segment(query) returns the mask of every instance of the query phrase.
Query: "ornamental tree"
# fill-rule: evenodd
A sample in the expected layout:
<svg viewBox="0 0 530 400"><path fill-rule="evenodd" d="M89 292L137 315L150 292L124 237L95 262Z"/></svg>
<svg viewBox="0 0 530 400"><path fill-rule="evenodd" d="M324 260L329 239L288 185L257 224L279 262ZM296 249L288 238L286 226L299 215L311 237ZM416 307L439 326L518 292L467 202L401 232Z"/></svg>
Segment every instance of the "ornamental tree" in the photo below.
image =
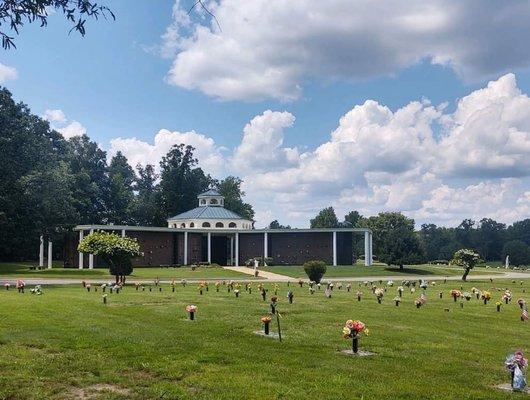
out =
<svg viewBox="0 0 530 400"><path fill-rule="evenodd" d="M325 262L317 260L313 260L311 261L307 261L303 266L306 273L309 279L319 284L327 269Z"/></svg>
<svg viewBox="0 0 530 400"><path fill-rule="evenodd" d="M131 274L133 270L132 263L132 259L142 255L140 251L140 247L135 238L123 237L114 233L101 231L90 234L81 241L78 247L78 251L92 254L100 256L109 265L109 274L116 276L116 283L125 283L125 276Z"/></svg>
<svg viewBox="0 0 530 400"><path fill-rule="evenodd" d="M465 269L462 278L463 281L466 281L468 273L477 265L480 260L480 255L473 250L469 249L461 249L456 251L451 262L451 264L460 266Z"/></svg>

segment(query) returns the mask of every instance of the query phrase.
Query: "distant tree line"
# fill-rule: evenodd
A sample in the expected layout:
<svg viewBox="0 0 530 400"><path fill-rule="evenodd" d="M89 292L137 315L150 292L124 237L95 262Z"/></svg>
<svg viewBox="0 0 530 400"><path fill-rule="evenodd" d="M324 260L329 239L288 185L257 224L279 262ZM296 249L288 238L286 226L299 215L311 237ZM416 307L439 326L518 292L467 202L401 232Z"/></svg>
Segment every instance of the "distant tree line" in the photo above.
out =
<svg viewBox="0 0 530 400"><path fill-rule="evenodd" d="M196 195L214 186L225 196L225 207L251 220L254 216L253 207L243 201L244 193L241 188L241 179L231 176L219 181L207 174L198 166L193 147L182 144L176 145L162 158L158 174L153 165L137 165L134 169L129 165L125 156L119 152L111 158L85 135L66 140L43 119L31 113L25 104L15 103L10 92L3 87L0 95L0 260L13 260L36 259L39 237L42 233L54 241L55 258L61 258L65 234L77 224L111 224L165 226L167 218L198 206Z"/></svg>
<svg viewBox="0 0 530 400"><path fill-rule="evenodd" d="M510 255L510 265L530 265L530 219L514 222L511 226L486 218L476 221L465 219L457 227L451 228L441 227L434 224L423 224L416 232L414 220L396 212L384 212L376 216L364 217L356 211L352 211L344 217L344 221L339 221L333 208L329 207L320 211L316 217L310 220L311 228L367 227L373 230L373 253L380 261L395 265L415 264L436 261L450 261L456 251L463 248L475 250L483 260L493 261L504 260L506 255ZM359 255L364 254L363 239L359 237L355 252Z"/></svg>

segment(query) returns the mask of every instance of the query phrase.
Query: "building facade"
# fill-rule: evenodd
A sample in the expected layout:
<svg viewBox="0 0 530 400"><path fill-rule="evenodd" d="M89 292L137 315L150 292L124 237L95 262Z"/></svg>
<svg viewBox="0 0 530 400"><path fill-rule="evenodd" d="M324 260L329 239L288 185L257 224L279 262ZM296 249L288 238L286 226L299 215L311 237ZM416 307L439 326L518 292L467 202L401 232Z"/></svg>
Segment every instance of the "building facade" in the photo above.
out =
<svg viewBox="0 0 530 400"><path fill-rule="evenodd" d="M65 246L65 267L80 268L91 268L102 266L102 260L98 260L97 256L80 253L76 249L83 237L95 231L109 231L137 239L143 256L133 260L133 265L149 267L186 265L204 263L239 266L245 264L247 260L257 257L270 258L275 265L300 265L309 260L321 260L331 265L351 265L355 263L354 252L354 239L361 234L364 239L365 261L366 266L372 265L372 231L364 228L312 229L252 229L253 222L244 218L224 208L224 198L217 192L210 190L198 196L199 204L197 208L168 219L168 227L123 226L111 225L81 225L74 228L74 234L70 235Z"/></svg>

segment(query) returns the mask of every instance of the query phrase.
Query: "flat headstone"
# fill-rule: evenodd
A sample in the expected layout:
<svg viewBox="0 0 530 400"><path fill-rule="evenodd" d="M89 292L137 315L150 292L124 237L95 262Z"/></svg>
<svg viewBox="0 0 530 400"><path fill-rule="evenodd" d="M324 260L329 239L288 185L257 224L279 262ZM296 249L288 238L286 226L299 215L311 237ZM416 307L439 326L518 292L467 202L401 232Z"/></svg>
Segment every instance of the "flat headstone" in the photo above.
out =
<svg viewBox="0 0 530 400"><path fill-rule="evenodd" d="M373 356L377 354L366 350L360 350L356 353L355 353L350 349L346 350L343 350L340 352L349 356L356 357L364 357Z"/></svg>
<svg viewBox="0 0 530 400"><path fill-rule="evenodd" d="M495 388L500 390L507 391L511 392L516 393L530 394L530 387L526 387L523 391L513 391L513 390L510 383L505 383L507 384L502 384L495 386Z"/></svg>
<svg viewBox="0 0 530 400"><path fill-rule="evenodd" d="M256 335L265 337L270 338L277 340L279 340L279 335L276 333L270 332L269 335L267 335L262 331L254 331L253 333Z"/></svg>

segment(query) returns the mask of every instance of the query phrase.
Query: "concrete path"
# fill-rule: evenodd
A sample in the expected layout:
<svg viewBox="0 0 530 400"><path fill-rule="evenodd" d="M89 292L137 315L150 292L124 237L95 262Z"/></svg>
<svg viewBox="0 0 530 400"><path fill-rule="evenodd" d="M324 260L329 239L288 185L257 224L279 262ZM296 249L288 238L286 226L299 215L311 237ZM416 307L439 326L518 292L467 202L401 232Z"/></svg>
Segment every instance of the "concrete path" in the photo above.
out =
<svg viewBox="0 0 530 400"><path fill-rule="evenodd" d="M258 277L273 281L280 282L292 281L296 279L285 275L278 274L266 271L262 271L258 269L259 274ZM250 275L254 278L254 269L246 267L222 267L225 269L230 270L241 273Z"/></svg>
<svg viewBox="0 0 530 400"><path fill-rule="evenodd" d="M461 276L457 275L448 277L437 275L397 275L392 276L377 276L355 277L338 277L328 278L324 277L323 281L343 282L384 281L393 280L396 284L404 280L418 280L420 279L440 281L446 279L449 281L461 281ZM23 279L27 286L40 284L45 285L54 285L81 284L82 281L93 284L114 282L112 279L96 279L52 278L48 279L44 278L4 277L0 277L0 291L5 283L10 283L14 289L17 279ZM288 281L295 282L299 279L269 272L261 271L258 279L254 278L252 269L243 267L226 267L229 268L244 268L250 271L251 277L242 279L232 278L208 279L208 281L223 280L247 281L262 282L266 281L273 282L284 282ZM509 279L520 280L530 278L530 273L512 272L484 275L469 275L468 281ZM137 282L143 284L153 284L155 279L134 279L130 278L127 283ZM185 279L189 282L197 282L205 280L203 277L196 279ZM159 281L163 284L168 284L173 280L167 279ZM239 271L241 272L248 273L248 271ZM178 284L180 279L176 279Z"/></svg>

